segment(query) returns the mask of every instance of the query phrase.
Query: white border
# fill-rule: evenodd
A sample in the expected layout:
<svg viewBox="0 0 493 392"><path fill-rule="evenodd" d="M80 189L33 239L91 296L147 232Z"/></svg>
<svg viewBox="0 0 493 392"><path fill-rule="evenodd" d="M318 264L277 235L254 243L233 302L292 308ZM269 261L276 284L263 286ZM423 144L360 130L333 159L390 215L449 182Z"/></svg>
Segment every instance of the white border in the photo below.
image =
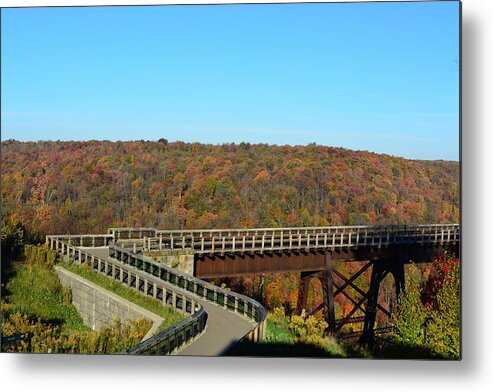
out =
<svg viewBox="0 0 493 392"><path fill-rule="evenodd" d="M462 223L463 243L463 362L343 360L218 358L136 358L109 356L0 355L0 388L5 391L17 390L44 391L68 390L85 392L101 390L142 392L146 390L174 391L179 390L214 391L225 389L232 391L255 391L259 390L288 391L344 390L369 392L386 390L399 391L487 391L493 386L492 343L493 319L492 298L493 264L488 223L492 222L493 192L490 169L493 169L493 125L491 120L493 52L491 46L493 41L492 0L463 0L463 130L462 153L463 173ZM147 4L208 4L204 0L186 1L91 1L1 0L0 6ZM217 1L215 3L231 3L235 1Z"/></svg>

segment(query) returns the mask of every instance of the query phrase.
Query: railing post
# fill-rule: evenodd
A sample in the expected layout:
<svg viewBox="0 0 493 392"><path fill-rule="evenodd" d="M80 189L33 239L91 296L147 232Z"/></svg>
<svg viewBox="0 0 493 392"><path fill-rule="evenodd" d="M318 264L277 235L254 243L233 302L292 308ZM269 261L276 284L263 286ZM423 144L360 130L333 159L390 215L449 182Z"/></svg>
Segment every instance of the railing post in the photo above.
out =
<svg viewBox="0 0 493 392"><path fill-rule="evenodd" d="M165 306L166 304L167 290L163 284L162 289L162 301Z"/></svg>

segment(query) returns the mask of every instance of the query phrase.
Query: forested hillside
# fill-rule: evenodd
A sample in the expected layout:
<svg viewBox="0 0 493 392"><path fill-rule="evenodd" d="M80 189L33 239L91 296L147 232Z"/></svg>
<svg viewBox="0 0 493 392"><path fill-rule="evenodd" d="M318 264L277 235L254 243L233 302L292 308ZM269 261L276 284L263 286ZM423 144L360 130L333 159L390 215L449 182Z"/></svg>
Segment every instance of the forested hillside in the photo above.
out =
<svg viewBox="0 0 493 392"><path fill-rule="evenodd" d="M285 146L241 144L207 145L196 143L168 142L162 138L159 142L118 142L98 141L76 142L19 142L10 140L2 142L2 211L4 222L23 225L28 237L41 239L46 234L105 232L109 226L153 226L161 228L213 228L271 226L337 225L458 222L459 210L459 162L408 160L391 156L315 145L301 146Z"/></svg>

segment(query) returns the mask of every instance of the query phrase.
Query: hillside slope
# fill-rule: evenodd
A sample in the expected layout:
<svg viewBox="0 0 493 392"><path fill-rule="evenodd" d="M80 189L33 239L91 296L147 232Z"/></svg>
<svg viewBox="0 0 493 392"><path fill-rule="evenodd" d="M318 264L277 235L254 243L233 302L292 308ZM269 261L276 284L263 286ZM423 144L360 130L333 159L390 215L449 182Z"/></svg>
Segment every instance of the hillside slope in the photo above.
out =
<svg viewBox="0 0 493 392"><path fill-rule="evenodd" d="M163 139L157 142L136 141L132 142L89 141L85 142L19 142L10 140L1 142L3 219L23 224L29 235L40 238L47 233L70 233L103 232L110 226L154 226L162 228L217 228L228 227L379 224L459 222L459 163L446 161L424 161L408 160L391 156L315 145L301 146L285 146L241 144L207 145L196 143L168 142Z"/></svg>

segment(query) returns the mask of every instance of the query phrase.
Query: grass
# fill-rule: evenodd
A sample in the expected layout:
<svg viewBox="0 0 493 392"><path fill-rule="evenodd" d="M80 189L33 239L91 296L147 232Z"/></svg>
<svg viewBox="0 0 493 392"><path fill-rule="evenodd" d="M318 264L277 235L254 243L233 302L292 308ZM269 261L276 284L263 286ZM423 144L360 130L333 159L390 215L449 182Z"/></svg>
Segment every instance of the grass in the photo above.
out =
<svg viewBox="0 0 493 392"><path fill-rule="evenodd" d="M297 336L294 331L290 328L290 321L288 317L275 312L273 313L269 312L267 316L267 324L266 339L259 343L245 342L240 344L230 355L255 356L280 357L319 357L340 358L347 357L345 348L334 339L330 337L322 337L317 335L313 335L302 337Z"/></svg>
<svg viewBox="0 0 493 392"><path fill-rule="evenodd" d="M36 263L20 264L16 262L11 278L6 285L7 295L5 299L8 303L12 304L12 312L18 312L25 314L31 318L36 319L40 318L43 323L60 326L62 332L68 333L73 332L86 332L91 330L89 327L85 326L75 307L71 303L67 290L62 287L53 269L45 265Z"/></svg>
<svg viewBox="0 0 493 392"><path fill-rule="evenodd" d="M283 320L274 320L270 312L267 317L267 322L266 341L276 342L291 343L295 341L296 337L294 333L289 329L289 322L287 318Z"/></svg>
<svg viewBox="0 0 493 392"><path fill-rule="evenodd" d="M81 265L73 265L63 264L62 267L100 286L133 303L158 315L163 318L163 322L158 329L158 332L162 331L184 319L186 316L170 307L162 305L162 302L150 297L145 296L133 289L128 287L117 281L97 273L97 272L90 270L87 266Z"/></svg>
<svg viewBox="0 0 493 392"><path fill-rule="evenodd" d="M62 286L53 267L58 257L55 253L42 246L33 246L25 245L22 260L13 261L8 267L8 279L2 282L2 301L1 305L2 319L1 331L5 335L22 334L22 338L2 346L3 352L72 353L87 354L106 353L122 353L139 343L151 326L151 322L143 318L123 323L117 320L111 325L94 332L86 326L72 303L71 290ZM152 311L166 317L161 329L184 318L179 314L159 305L154 307L143 304L138 297L136 302ZM102 284L109 288L108 281Z"/></svg>

